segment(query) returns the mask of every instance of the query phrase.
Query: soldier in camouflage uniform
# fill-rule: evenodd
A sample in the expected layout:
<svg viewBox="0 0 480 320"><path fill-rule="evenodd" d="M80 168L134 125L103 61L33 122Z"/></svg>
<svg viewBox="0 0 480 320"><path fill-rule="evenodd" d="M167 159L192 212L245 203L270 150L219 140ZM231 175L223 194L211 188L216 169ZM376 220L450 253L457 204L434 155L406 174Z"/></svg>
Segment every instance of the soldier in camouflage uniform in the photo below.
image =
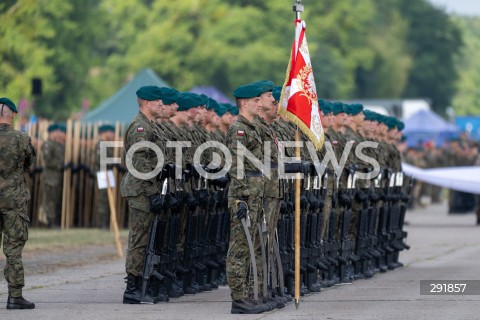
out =
<svg viewBox="0 0 480 320"><path fill-rule="evenodd" d="M7 309L32 309L36 306L22 297L22 289L24 285L24 272L22 260L22 251L28 238L28 228L29 218L27 214L28 202L30 195L24 173L28 173L35 158L35 152L29 136L21 132L13 130L11 124L17 111L15 104L9 98L0 98L0 245L3 237L3 251L6 257L4 275L8 285L8 294Z"/></svg>
<svg viewBox="0 0 480 320"><path fill-rule="evenodd" d="M278 104L273 94L274 84L270 81L258 81L253 84L260 86L262 93L260 96L262 105L259 116L255 116L253 122L259 132L263 142L270 142L270 162L271 176L265 180L265 196L264 212L268 236L264 238L268 245L267 255L269 259L268 267L269 265L271 270L274 266L273 260L274 252L274 246L278 247L278 243L275 240L276 229L280 215L280 207L284 194L283 180L279 179L278 169L279 145L279 136L275 131L273 125L278 118L277 114ZM284 308L286 300L280 296L272 297L272 292L268 292L268 296L263 298L270 301L277 308ZM263 281L259 280L260 292L263 292ZM257 268L263 266L257 260ZM277 288L270 288L277 290L277 294L283 295L283 292L278 292ZM268 279L268 272L264 277Z"/></svg>
<svg viewBox="0 0 480 320"><path fill-rule="evenodd" d="M43 195L42 208L46 214L48 226L56 228L60 226L63 186L63 175L65 151L66 130L65 126L58 124L51 124L48 129L48 140L42 145L41 150L43 165ZM57 195L54 197L50 196L52 195Z"/></svg>
<svg viewBox="0 0 480 320"><path fill-rule="evenodd" d="M98 222L97 226L103 229L108 229L110 222L110 210L107 189L99 189L98 192L97 202ZM114 141L115 137L115 128L111 125L106 124L99 127L98 131L100 136L98 141L95 147L95 170L96 172L100 171L100 161L101 163L100 154L100 143L103 141ZM112 158L114 155L114 148L106 148L106 153L107 157Z"/></svg>
<svg viewBox="0 0 480 320"><path fill-rule="evenodd" d="M140 287L146 249L149 236L148 232L154 213L161 210L161 204L160 189L156 177L145 179L135 176L132 172L128 171L121 181L121 194L128 200L129 220L129 232L126 262L127 285L123 298L123 303L132 304L139 304L142 296ZM138 98L139 112L127 129L124 139L126 154L135 143L150 142L158 146L162 152L165 152L166 139L154 122L160 115L163 105L162 99L163 95L159 87L153 86L146 86L138 89L136 93ZM137 150L130 159L127 154L127 165L130 160L134 168L141 173L146 174L151 173L156 168L158 160L155 152L151 148L143 147Z"/></svg>
<svg viewBox="0 0 480 320"><path fill-rule="evenodd" d="M264 178L262 172L246 158L244 158L244 174L237 173L239 164L237 157L239 153L244 153L239 149L238 142L242 145L261 161L263 160L262 150L263 146L262 140L253 123L253 117L259 114L261 105L260 98L261 91L259 87L252 85L245 85L237 88L233 93L235 97L240 114L237 121L230 127L226 137L227 145L232 155L232 165L230 169L230 175L231 179L228 194L228 199L231 219L230 226L230 238L226 261L227 281L231 291L232 303L231 313L243 313L256 314L267 310L261 302L250 299L249 295L252 290L252 284L249 280L249 271L251 263L255 263L250 258L247 236L242 225L247 217L251 220L250 233L255 249L255 259L261 259L261 249L258 235L258 225L260 221L264 190ZM261 268L256 273L262 273Z"/></svg>

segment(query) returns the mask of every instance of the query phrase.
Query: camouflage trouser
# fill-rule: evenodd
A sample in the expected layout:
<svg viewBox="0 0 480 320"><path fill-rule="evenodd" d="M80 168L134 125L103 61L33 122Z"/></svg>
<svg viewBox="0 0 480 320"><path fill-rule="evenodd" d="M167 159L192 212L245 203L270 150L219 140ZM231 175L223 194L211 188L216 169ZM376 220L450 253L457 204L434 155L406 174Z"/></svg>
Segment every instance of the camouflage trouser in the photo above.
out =
<svg viewBox="0 0 480 320"><path fill-rule="evenodd" d="M43 191L43 197L42 206L45 211L49 225L59 226L61 222L62 198L62 194L63 190L59 185L53 186L45 184Z"/></svg>
<svg viewBox="0 0 480 320"><path fill-rule="evenodd" d="M0 244L3 233L3 249L6 259L6 263L4 271L4 275L8 285L9 296L14 297L18 297L22 296L22 289L24 286L24 270L22 260L22 251L26 242L28 239L28 217L26 216L27 208L26 203L22 208L16 209L0 209Z"/></svg>
<svg viewBox="0 0 480 320"><path fill-rule="evenodd" d="M351 215L351 219L349 227L349 236L355 246L358 233L360 213L363 207L362 203L355 199L353 202L352 206Z"/></svg>
<svg viewBox="0 0 480 320"><path fill-rule="evenodd" d="M267 201L264 211L267 225L268 235L268 242L267 240L268 246L267 254L269 261L269 266L274 269L274 264L273 260L274 254L274 246L278 247L278 243L275 240L275 236L280 215L280 204L282 199L270 197L267 197L266 201ZM263 276L268 276L267 274Z"/></svg>
<svg viewBox="0 0 480 320"><path fill-rule="evenodd" d="M328 240L329 224L330 217L332 213L333 188L333 181L330 185L330 181L329 183L324 201L323 212L323 219L321 227L320 234L322 238L324 241Z"/></svg>
<svg viewBox="0 0 480 320"><path fill-rule="evenodd" d="M98 193L97 209L98 213L98 224L97 226L104 229L109 228L110 218L110 210L108 197L108 193L106 189L100 189Z"/></svg>
<svg viewBox="0 0 480 320"><path fill-rule="evenodd" d="M132 202L138 200L129 200L129 228L128 245L126 259L126 273L136 276L141 276L143 272L144 259L148 242L150 225L153 219L153 213L137 209L135 203ZM148 201L148 198L144 197L138 197L141 198L145 198L144 201Z"/></svg>
<svg viewBox="0 0 480 320"><path fill-rule="evenodd" d="M249 293L253 292L253 278L250 273L251 261L247 239L241 222L236 216L237 209L236 198L229 198L230 222L230 233L229 248L227 253L226 262L227 282L231 291L232 300L241 300L247 298ZM262 197L258 196L250 196L248 201L249 215L251 222L249 230L252 237L257 265L257 271L259 284L262 283L261 248L257 224L260 220L262 204ZM258 292L261 293L261 287Z"/></svg>

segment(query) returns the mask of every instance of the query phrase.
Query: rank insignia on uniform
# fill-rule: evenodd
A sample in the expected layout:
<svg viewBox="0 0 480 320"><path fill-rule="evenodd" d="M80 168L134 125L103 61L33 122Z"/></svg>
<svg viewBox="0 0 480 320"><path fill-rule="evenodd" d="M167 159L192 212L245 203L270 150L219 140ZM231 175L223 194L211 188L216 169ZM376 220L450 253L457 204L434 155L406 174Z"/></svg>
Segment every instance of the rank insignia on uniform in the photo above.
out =
<svg viewBox="0 0 480 320"><path fill-rule="evenodd" d="M144 132L144 128L142 127L138 127L137 130L137 132Z"/></svg>
<svg viewBox="0 0 480 320"><path fill-rule="evenodd" d="M335 145L338 144L338 141L333 141L331 142Z"/></svg>
<svg viewBox="0 0 480 320"><path fill-rule="evenodd" d="M243 131L237 131L237 136L244 136L245 134L245 132Z"/></svg>

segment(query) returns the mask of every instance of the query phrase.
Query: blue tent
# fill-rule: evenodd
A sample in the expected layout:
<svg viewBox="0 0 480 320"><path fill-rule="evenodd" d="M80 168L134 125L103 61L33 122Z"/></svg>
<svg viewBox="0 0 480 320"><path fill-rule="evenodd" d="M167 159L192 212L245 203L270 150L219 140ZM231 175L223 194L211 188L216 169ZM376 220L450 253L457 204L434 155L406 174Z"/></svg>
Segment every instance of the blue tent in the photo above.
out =
<svg viewBox="0 0 480 320"><path fill-rule="evenodd" d="M447 122L437 114L430 110L420 110L404 121L405 125L405 128L402 133L407 137L407 144L410 146L415 146L422 142L433 141L435 142L437 146L441 146L444 142L450 138L457 137L459 134L459 129L453 124Z"/></svg>
<svg viewBox="0 0 480 320"><path fill-rule="evenodd" d="M129 123L135 117L138 112L138 107L136 99L136 92L139 87L149 85L155 85L161 87L169 87L169 85L158 76L153 70L147 68L142 70L129 82L112 96L101 103L98 107L84 115L84 117L80 120L87 122L106 122L113 123L117 121L125 123Z"/></svg>

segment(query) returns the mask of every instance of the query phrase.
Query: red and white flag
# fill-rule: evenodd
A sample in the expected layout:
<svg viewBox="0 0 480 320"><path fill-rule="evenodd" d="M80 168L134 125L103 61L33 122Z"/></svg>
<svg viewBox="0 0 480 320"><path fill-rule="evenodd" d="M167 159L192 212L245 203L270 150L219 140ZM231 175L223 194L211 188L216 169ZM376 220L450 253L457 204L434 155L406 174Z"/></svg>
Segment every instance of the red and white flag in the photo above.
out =
<svg viewBox="0 0 480 320"><path fill-rule="evenodd" d="M310 139L318 150L322 147L324 139L324 130L322 126L316 89L310 57L305 32L306 27L304 20L296 20L296 25L295 40L292 46L291 59L287 71L287 77L284 84L280 101L278 112L287 117L296 124Z"/></svg>

